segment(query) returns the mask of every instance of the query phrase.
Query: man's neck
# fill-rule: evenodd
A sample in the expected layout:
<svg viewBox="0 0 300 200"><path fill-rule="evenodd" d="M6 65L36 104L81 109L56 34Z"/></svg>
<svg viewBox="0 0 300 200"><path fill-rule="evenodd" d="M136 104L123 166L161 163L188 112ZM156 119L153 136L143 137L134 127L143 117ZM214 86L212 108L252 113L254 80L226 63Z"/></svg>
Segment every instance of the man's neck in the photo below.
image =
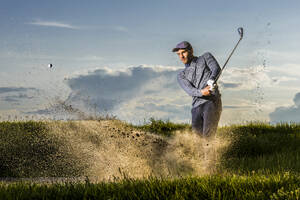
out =
<svg viewBox="0 0 300 200"><path fill-rule="evenodd" d="M191 57L187 63L186 62L185 67L189 67L191 63L196 57L194 56L192 57Z"/></svg>

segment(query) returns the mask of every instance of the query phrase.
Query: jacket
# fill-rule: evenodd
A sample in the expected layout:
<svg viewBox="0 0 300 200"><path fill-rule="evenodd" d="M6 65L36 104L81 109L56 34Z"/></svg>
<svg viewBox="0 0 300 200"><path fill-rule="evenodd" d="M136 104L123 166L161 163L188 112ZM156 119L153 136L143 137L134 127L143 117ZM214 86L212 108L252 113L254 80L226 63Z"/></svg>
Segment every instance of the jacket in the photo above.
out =
<svg viewBox="0 0 300 200"><path fill-rule="evenodd" d="M197 106L210 100L214 100L221 97L218 87L216 87L214 92L209 96L203 96L200 90L207 86L207 81L211 79L213 80L217 77L221 70L221 69L218 63L211 53L207 52L202 55L194 58L191 62L189 67L187 67L179 72L177 76L177 79L180 85L187 94L193 97L192 107L197 107Z"/></svg>

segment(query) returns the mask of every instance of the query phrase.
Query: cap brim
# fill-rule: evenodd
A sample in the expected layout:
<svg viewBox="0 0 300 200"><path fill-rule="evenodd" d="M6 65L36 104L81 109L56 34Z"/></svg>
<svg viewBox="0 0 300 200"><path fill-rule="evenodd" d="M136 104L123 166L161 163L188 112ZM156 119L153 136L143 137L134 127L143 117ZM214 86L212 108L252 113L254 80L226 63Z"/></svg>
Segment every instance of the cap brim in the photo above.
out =
<svg viewBox="0 0 300 200"><path fill-rule="evenodd" d="M173 48L172 52L175 52L181 49L190 50L193 48Z"/></svg>

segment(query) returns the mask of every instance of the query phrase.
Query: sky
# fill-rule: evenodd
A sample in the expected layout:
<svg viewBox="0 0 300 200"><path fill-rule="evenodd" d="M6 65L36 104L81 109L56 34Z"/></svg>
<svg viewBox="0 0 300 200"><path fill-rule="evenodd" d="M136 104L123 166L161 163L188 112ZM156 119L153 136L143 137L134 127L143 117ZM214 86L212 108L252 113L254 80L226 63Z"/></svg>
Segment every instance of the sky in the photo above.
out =
<svg viewBox="0 0 300 200"><path fill-rule="evenodd" d="M90 114L109 114L131 123L140 124L152 117L176 122L191 123L191 106L192 98L181 89L176 79L177 73L185 67L171 50L177 43L186 40L192 44L195 56L199 56L206 52L211 52L222 67L239 38L237 27L244 27L244 37L226 67L219 81L222 98L223 108L220 125L242 123L251 121L278 122L300 122L300 59L299 55L300 27L300 1L260 1L214 0L210 1L194 0L157 0L147 1L139 0L84 1L75 0L29 1L1 0L0 15L0 115L2 121L14 117L51 117L55 119L65 119L75 115L66 111L66 105ZM53 63L53 68L48 68L49 63Z"/></svg>

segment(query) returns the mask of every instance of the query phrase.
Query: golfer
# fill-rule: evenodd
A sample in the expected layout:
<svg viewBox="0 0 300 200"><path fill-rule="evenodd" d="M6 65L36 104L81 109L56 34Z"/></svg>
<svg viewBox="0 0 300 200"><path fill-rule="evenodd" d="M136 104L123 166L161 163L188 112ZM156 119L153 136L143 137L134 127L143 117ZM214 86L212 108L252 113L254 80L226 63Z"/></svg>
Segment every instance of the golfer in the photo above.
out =
<svg viewBox="0 0 300 200"><path fill-rule="evenodd" d="M186 41L182 41L171 51L175 52L179 57L181 61L185 64L185 68L178 73L177 78L179 84L188 95L192 96L192 107L191 111L192 117L192 130L199 134L203 136L210 136L216 132L222 109L221 95L216 84L214 84L214 81L218 75L220 73L221 69L218 63L211 53L207 52L201 56L197 57L193 55L193 49L190 43Z"/></svg>

